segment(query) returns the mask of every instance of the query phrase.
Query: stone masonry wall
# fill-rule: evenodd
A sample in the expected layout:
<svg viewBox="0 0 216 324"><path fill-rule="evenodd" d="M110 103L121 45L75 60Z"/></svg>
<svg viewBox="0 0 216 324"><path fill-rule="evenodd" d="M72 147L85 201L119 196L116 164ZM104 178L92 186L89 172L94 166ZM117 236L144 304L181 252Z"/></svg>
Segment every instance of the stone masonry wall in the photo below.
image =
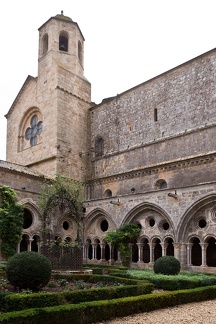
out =
<svg viewBox="0 0 216 324"><path fill-rule="evenodd" d="M14 189L17 194L19 201L23 199L30 199L35 202L39 201L38 200L39 194L41 191L43 186L44 178L45 177L38 177L32 176L22 173L12 171L0 168L0 185L3 186L3 185L8 186Z"/></svg>
<svg viewBox="0 0 216 324"><path fill-rule="evenodd" d="M131 194L131 189L135 187L135 193L137 194L155 191L159 191L158 181L165 180L169 189L177 189L203 183L209 183L216 180L216 155L211 155L202 158L190 159L186 161L181 161L174 163L166 164L162 164L154 167L132 172L130 172L110 177L100 178L100 180L93 181L92 185L94 189L91 199L100 199L105 197L105 191L109 189L112 191L112 196L117 197Z"/></svg>
<svg viewBox="0 0 216 324"><path fill-rule="evenodd" d="M216 50L213 50L180 66L123 93L111 100L105 101L91 110L92 130L92 147L97 136L101 136L104 140L104 158L93 162L94 177L108 176L146 166L154 165L162 162L204 154L215 150L214 141L216 118L215 112L216 64ZM155 120L155 109L157 109L157 120Z"/></svg>

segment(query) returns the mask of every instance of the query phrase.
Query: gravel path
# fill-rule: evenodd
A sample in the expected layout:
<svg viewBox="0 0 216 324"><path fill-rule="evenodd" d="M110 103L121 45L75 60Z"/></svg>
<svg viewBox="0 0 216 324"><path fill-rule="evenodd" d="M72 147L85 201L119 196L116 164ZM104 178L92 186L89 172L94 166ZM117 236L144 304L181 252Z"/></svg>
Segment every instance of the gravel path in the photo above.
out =
<svg viewBox="0 0 216 324"><path fill-rule="evenodd" d="M123 324L121 323L135 324L184 324L188 323L193 324L216 324L216 300L206 301L202 302L186 304L164 309L156 310L155 311L142 313L135 315L119 318L109 321L98 322L97 324Z"/></svg>

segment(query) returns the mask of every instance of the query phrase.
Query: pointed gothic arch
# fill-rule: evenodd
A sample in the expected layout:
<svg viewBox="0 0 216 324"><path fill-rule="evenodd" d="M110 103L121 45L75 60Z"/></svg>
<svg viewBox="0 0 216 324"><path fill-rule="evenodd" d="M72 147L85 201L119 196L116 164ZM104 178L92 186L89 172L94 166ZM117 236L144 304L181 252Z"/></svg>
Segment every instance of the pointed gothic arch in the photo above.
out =
<svg viewBox="0 0 216 324"><path fill-rule="evenodd" d="M193 225L194 235L196 235L196 232L202 229L198 227L200 219L203 219L198 215L203 213L204 215L208 210L208 215L209 219L211 219L215 220L215 226L213 222L211 228L215 227L215 230L216 228L216 216L214 219L214 212L216 209L216 195L215 193L213 194L204 196L196 201L187 209L182 217L177 229L177 241L180 242L188 242L189 236L192 233L189 233L190 224ZM202 228L203 236L207 236L209 228L207 227ZM197 219L197 222L192 222Z"/></svg>

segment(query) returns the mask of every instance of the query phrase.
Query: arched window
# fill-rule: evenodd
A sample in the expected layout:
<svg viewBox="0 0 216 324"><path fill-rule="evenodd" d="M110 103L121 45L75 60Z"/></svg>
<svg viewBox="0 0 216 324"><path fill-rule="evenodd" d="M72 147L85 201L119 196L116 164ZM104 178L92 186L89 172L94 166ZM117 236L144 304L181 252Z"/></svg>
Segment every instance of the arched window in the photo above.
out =
<svg viewBox="0 0 216 324"><path fill-rule="evenodd" d="M143 243L143 262L145 263L149 263L150 261L150 248L148 239L144 239L142 243Z"/></svg>
<svg viewBox="0 0 216 324"><path fill-rule="evenodd" d="M112 191L110 189L106 189L104 193L104 196L105 198L112 197Z"/></svg>
<svg viewBox="0 0 216 324"><path fill-rule="evenodd" d="M59 36L59 50L67 52L68 50L68 36L66 32L61 32Z"/></svg>
<svg viewBox="0 0 216 324"><path fill-rule="evenodd" d="M157 189L166 189L167 187L167 182L163 179L161 179L157 181L155 185Z"/></svg>
<svg viewBox="0 0 216 324"><path fill-rule="evenodd" d="M44 55L48 50L48 34L46 34L43 36L42 43L42 54Z"/></svg>
<svg viewBox="0 0 216 324"><path fill-rule="evenodd" d="M202 262L202 252L200 244L200 240L199 239L195 237L196 238L192 238L190 242L192 244L191 249L191 264L194 266L201 266Z"/></svg>
<svg viewBox="0 0 216 324"><path fill-rule="evenodd" d="M208 245L206 251L206 260L207 266L212 267L216 267L216 239L213 237L209 237L207 241Z"/></svg>
<svg viewBox="0 0 216 324"><path fill-rule="evenodd" d="M102 137L98 137L97 139L96 137L95 144L95 156L102 156L104 153L104 141Z"/></svg>
<svg viewBox="0 0 216 324"><path fill-rule="evenodd" d="M82 45L80 41L78 41L78 56L81 63L83 63L83 50Z"/></svg>

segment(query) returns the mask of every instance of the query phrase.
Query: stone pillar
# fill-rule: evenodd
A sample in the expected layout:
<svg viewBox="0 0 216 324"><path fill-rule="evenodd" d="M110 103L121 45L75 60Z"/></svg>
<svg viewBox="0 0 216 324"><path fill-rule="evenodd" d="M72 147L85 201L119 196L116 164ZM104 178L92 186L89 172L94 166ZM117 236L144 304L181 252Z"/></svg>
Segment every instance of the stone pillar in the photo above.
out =
<svg viewBox="0 0 216 324"><path fill-rule="evenodd" d="M148 243L150 248L150 264L152 264L154 259L154 251L155 243Z"/></svg>
<svg viewBox="0 0 216 324"><path fill-rule="evenodd" d="M100 245L101 249L101 261L105 261L105 248L106 244L105 243L101 243Z"/></svg>
<svg viewBox="0 0 216 324"><path fill-rule="evenodd" d="M113 265L114 265L115 260L114 259L114 246L110 243L109 242L110 252L110 264Z"/></svg>
<svg viewBox="0 0 216 324"><path fill-rule="evenodd" d="M187 243L187 266L191 266L192 265L191 262L191 255L192 243Z"/></svg>
<svg viewBox="0 0 216 324"><path fill-rule="evenodd" d="M201 247L202 253L202 262L201 266L204 267L206 267L207 266L206 261L206 252L208 245L208 243L199 243Z"/></svg>
<svg viewBox="0 0 216 324"><path fill-rule="evenodd" d="M31 251L31 246L32 248L31 244L33 241L33 239L29 239L28 241L27 250L30 251Z"/></svg>
<svg viewBox="0 0 216 324"><path fill-rule="evenodd" d="M174 257L177 259L181 262L180 260L180 256L181 244L179 243L173 243L174 249Z"/></svg>
<svg viewBox="0 0 216 324"><path fill-rule="evenodd" d="M16 248L18 254L19 252L20 254L20 246L21 240L17 246L17 250Z"/></svg>
<svg viewBox="0 0 216 324"><path fill-rule="evenodd" d="M119 250L117 251L118 257L117 261L121 261L121 254Z"/></svg>
<svg viewBox="0 0 216 324"><path fill-rule="evenodd" d="M96 259L96 252L97 244L92 244L92 261L95 261Z"/></svg>
<svg viewBox="0 0 216 324"><path fill-rule="evenodd" d="M87 253L89 245L90 244L86 244L86 242L83 246L83 261L86 262L87 262L88 256L88 251Z"/></svg>
<svg viewBox="0 0 216 324"><path fill-rule="evenodd" d="M41 240L38 240L37 242L38 248L38 252L40 255L41 251Z"/></svg>
<svg viewBox="0 0 216 324"><path fill-rule="evenodd" d="M138 263L144 263L143 260L143 243L137 243L138 249Z"/></svg>
<svg viewBox="0 0 216 324"><path fill-rule="evenodd" d="M160 244L162 248L162 256L166 256L166 252L167 244L165 243L161 243L160 241Z"/></svg>

